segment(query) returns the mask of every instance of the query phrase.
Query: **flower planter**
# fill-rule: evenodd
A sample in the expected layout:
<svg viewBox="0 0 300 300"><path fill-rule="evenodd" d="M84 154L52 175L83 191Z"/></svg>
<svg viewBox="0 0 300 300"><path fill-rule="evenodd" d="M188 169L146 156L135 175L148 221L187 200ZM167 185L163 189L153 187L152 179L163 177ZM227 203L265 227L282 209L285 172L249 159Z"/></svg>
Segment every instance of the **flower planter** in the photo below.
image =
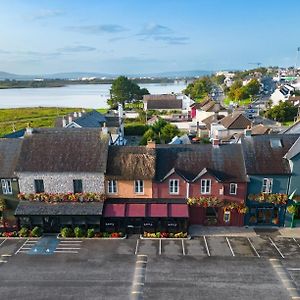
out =
<svg viewBox="0 0 300 300"><path fill-rule="evenodd" d="M143 240L143 239L146 240L190 240L191 238L191 237L189 234L187 237L183 238L173 238L175 237L169 238L165 238L161 237L159 238L155 237L157 238L151 237L145 237L142 235L141 234L139 238Z"/></svg>
<svg viewBox="0 0 300 300"><path fill-rule="evenodd" d="M125 235L122 237L91 237L93 238L83 237L78 238L76 237L62 237L59 233L57 236L57 239L72 240L84 239L85 240L96 240L94 239L99 240L123 240L127 238L127 235Z"/></svg>

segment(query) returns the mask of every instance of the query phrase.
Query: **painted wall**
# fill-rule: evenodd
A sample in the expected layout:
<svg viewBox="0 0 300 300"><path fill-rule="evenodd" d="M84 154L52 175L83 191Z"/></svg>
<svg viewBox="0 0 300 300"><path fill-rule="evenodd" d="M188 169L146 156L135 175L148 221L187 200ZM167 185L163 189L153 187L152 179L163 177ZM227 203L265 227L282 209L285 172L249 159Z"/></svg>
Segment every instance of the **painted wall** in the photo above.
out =
<svg viewBox="0 0 300 300"><path fill-rule="evenodd" d="M106 194L108 198L152 198L152 181L150 180L144 180L144 194L138 194L134 193L134 181L132 180L117 180L117 193L115 194L109 194L108 191L108 181L106 180L105 188L106 190Z"/></svg>
<svg viewBox="0 0 300 300"><path fill-rule="evenodd" d="M297 154L290 162L291 169L292 171L292 175L290 181L290 185L289 194L293 193L294 190L296 190L296 195L300 195L300 154Z"/></svg>
<svg viewBox="0 0 300 300"><path fill-rule="evenodd" d="M19 185L21 193L35 193L34 180L36 179L40 179L44 180L44 188L46 193L66 193L70 192L73 193L73 179L82 179L83 188L83 192L87 192L104 193L104 173L71 173L67 172L63 173L41 173L23 172L17 174L19 178Z"/></svg>

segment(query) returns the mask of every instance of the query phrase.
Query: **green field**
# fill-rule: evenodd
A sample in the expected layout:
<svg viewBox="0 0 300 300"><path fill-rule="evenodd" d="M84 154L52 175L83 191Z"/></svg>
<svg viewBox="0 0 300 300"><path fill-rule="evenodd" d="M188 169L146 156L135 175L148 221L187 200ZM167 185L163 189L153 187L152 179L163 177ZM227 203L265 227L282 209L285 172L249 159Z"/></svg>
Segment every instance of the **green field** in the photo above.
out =
<svg viewBox="0 0 300 300"><path fill-rule="evenodd" d="M245 99L240 101L236 101L231 99L227 97L227 98L224 99L224 104L227 106L229 106L231 101L238 104L240 106L246 106L250 104L252 102L250 98Z"/></svg>
<svg viewBox="0 0 300 300"><path fill-rule="evenodd" d="M13 131L13 129L18 130L26 127L29 122L31 127L53 127L55 123L56 118L67 114L76 111L80 111L80 108L67 108L45 107L37 107L33 108L24 108L4 109L0 109L0 137ZM107 110L105 109L98 109L96 110L104 114Z"/></svg>

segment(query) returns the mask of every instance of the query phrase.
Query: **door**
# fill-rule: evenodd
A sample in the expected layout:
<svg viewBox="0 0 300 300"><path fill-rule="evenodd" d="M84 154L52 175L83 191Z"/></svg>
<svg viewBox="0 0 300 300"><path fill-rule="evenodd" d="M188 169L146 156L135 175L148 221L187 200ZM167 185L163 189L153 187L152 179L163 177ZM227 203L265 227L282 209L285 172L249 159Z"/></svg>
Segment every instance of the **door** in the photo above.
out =
<svg viewBox="0 0 300 300"><path fill-rule="evenodd" d="M60 226L58 217L54 216L45 216L44 219L44 232L47 233L59 233L60 231Z"/></svg>
<svg viewBox="0 0 300 300"><path fill-rule="evenodd" d="M273 208L257 208L257 224L260 225L272 225L273 215Z"/></svg>
<svg viewBox="0 0 300 300"><path fill-rule="evenodd" d="M142 232L142 218L129 218L127 221L126 232L129 234L141 234Z"/></svg>

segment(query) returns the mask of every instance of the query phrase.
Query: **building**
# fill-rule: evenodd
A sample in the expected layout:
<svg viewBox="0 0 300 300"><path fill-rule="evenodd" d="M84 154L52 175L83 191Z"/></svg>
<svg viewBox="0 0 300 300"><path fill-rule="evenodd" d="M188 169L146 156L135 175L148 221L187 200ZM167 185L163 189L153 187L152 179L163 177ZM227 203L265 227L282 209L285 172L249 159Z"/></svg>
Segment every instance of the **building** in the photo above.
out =
<svg viewBox="0 0 300 300"><path fill-rule="evenodd" d="M103 200L105 196L104 175L106 168L108 148L108 137L100 133L100 129L76 129L60 129L28 132L22 141L22 145L18 161L15 169L15 173L19 181L20 196L21 200L14 214L18 219L20 226L42 226L45 232L58 232L62 226L77 226L94 227L99 231L103 205Z"/></svg>
<svg viewBox="0 0 300 300"><path fill-rule="evenodd" d="M279 86L273 93L270 98L272 101L272 106L274 106L278 105L280 101L286 102L285 101L289 100L289 99L293 93L294 93L295 89L292 85L286 84Z"/></svg>
<svg viewBox="0 0 300 300"><path fill-rule="evenodd" d="M250 136L243 138L242 145L247 175L249 177L247 203L249 210L244 221L246 225L264 225L283 226L285 220L286 206L290 190L290 182L293 170L287 154L296 141L299 135L271 135ZM299 186L299 182L294 184Z"/></svg>

